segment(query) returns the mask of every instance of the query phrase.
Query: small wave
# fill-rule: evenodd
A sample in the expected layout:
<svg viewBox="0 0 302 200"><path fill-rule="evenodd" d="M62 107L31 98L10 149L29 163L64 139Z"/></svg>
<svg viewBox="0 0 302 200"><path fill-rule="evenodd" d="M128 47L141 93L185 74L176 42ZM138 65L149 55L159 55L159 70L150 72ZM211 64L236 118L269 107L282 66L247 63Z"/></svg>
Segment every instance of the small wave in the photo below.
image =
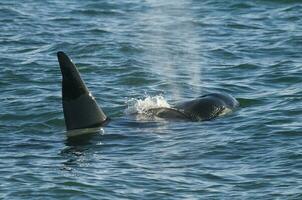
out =
<svg viewBox="0 0 302 200"><path fill-rule="evenodd" d="M237 98L238 102L239 100L240 106L241 107L243 107L241 108L252 106L261 105L261 103L262 103L260 99L255 99L241 98Z"/></svg>
<svg viewBox="0 0 302 200"><path fill-rule="evenodd" d="M255 64L247 63L241 63L243 64L239 64L231 67L236 69L239 68L237 69L252 70L256 70L260 68L260 66Z"/></svg>
<svg viewBox="0 0 302 200"><path fill-rule="evenodd" d="M277 5L277 3L286 4L293 4L302 2L299 0L264 0L264 2L276 3Z"/></svg>
<svg viewBox="0 0 302 200"><path fill-rule="evenodd" d="M1 7L0 10L1 16L5 18L15 16L13 17L26 18L29 16L30 16L30 14L22 12L19 10L9 7Z"/></svg>
<svg viewBox="0 0 302 200"><path fill-rule="evenodd" d="M87 10L88 9L104 9L108 10L117 9L121 6L119 4L111 2L97 2L95 3L89 3L85 6Z"/></svg>
<svg viewBox="0 0 302 200"><path fill-rule="evenodd" d="M87 16L95 16L112 15L121 15L125 14L124 12L120 10L116 10L110 9L109 10L103 9L80 9L82 10L77 10L73 11L73 15L74 14L78 15L79 14Z"/></svg>
<svg viewBox="0 0 302 200"><path fill-rule="evenodd" d="M255 6L251 4L246 2L239 2L241 3L237 3L230 6L230 8L235 9L249 9L254 7Z"/></svg>
<svg viewBox="0 0 302 200"><path fill-rule="evenodd" d="M144 99L131 99L127 101L128 108L124 111L127 115L136 114L143 114L147 112L148 110L156 108L161 108L166 107L164 108L169 108L171 107L169 103L166 101L164 97L160 95L155 95L157 96L148 96Z"/></svg>
<svg viewBox="0 0 302 200"><path fill-rule="evenodd" d="M233 29L242 29L249 30L253 29L253 30L257 29L261 29L259 26L255 25L249 25L242 22L243 23L234 22L232 22L226 25L226 26Z"/></svg>
<svg viewBox="0 0 302 200"><path fill-rule="evenodd" d="M223 48L218 48L216 49L211 50L211 53L216 56L221 58L228 59L236 59L241 58L229 50L227 50Z"/></svg>

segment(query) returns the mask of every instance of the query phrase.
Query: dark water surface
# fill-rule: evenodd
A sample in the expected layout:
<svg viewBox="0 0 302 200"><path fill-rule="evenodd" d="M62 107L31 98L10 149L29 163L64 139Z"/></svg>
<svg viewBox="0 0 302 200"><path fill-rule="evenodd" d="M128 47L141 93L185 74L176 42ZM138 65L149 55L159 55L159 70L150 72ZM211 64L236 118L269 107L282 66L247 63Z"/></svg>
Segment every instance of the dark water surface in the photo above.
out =
<svg viewBox="0 0 302 200"><path fill-rule="evenodd" d="M302 108L302 4L299 0L259 0L251 1L229 0L186 0L161 0L70 1L14 1L2 0L0 4L0 132L0 199L257 199L302 199L302 136L301 132ZM84 79L98 101L113 120L101 133L79 141L67 141L61 103L61 77L55 53L60 50L67 52L78 66ZM161 94L170 103L199 96L208 92L227 92L238 98L242 106L235 113L209 122L195 123L136 120L124 114L129 99L140 99Z"/></svg>

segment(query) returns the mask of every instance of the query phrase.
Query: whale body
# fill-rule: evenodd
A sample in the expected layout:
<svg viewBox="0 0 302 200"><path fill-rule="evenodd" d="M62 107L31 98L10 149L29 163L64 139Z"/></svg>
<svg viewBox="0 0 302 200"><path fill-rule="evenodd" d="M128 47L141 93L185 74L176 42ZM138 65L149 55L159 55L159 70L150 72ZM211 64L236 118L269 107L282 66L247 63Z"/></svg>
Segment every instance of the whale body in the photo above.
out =
<svg viewBox="0 0 302 200"><path fill-rule="evenodd" d="M98 105L95 99L89 91L80 75L80 74L75 65L65 53L60 51L57 55L62 75L62 101L65 123L67 131L81 129L101 127L107 124L110 120ZM239 104L237 100L229 94L221 93L210 93L189 101L184 102L175 106L172 108L153 108L146 111L147 114L150 114L160 118L171 119L178 119L192 121L202 121L211 120L235 109Z"/></svg>
<svg viewBox="0 0 302 200"><path fill-rule="evenodd" d="M146 112L152 112L156 116L162 118L168 118L186 119L192 121L204 121L211 120L219 116L226 114L230 112L240 105L235 98L228 94L222 93L211 93L199 97L193 100L187 101L175 106L172 108L159 108L151 109Z"/></svg>

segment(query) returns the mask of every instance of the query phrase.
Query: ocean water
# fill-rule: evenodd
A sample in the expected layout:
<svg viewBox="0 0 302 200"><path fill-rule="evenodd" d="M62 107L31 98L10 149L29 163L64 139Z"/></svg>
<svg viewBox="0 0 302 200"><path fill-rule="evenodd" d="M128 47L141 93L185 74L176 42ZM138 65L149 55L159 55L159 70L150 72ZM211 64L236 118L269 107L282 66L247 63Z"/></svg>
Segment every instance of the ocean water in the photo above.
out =
<svg viewBox="0 0 302 200"><path fill-rule="evenodd" d="M0 5L0 145L0 199L298 199L302 199L302 54L302 2L297 0L258 0L252 1L228 0L164 0L100 0L79 0L15 1L1 0ZM101 132L76 141L67 139L65 129L61 101L61 76L56 56L56 51L65 51L77 65L87 85L103 109L113 120ZM135 109L135 102L145 103L151 100L172 104L199 96L209 92L226 92L236 97L242 106L233 113L209 122L178 122L158 120L150 121L135 118L126 112L130 109Z"/></svg>

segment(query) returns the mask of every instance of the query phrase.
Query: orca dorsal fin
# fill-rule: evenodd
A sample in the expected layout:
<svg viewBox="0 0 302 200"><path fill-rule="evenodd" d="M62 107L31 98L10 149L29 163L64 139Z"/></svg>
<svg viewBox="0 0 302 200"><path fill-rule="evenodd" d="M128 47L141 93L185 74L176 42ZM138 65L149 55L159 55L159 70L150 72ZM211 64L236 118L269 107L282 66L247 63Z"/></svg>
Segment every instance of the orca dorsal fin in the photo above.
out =
<svg viewBox="0 0 302 200"><path fill-rule="evenodd" d="M58 59L62 75L62 98L64 117L67 130L81 129L86 128L100 127L106 123L108 119L102 110L98 105L91 93L90 93L83 80L81 79L80 74L75 65L65 53L60 51L57 54Z"/></svg>

